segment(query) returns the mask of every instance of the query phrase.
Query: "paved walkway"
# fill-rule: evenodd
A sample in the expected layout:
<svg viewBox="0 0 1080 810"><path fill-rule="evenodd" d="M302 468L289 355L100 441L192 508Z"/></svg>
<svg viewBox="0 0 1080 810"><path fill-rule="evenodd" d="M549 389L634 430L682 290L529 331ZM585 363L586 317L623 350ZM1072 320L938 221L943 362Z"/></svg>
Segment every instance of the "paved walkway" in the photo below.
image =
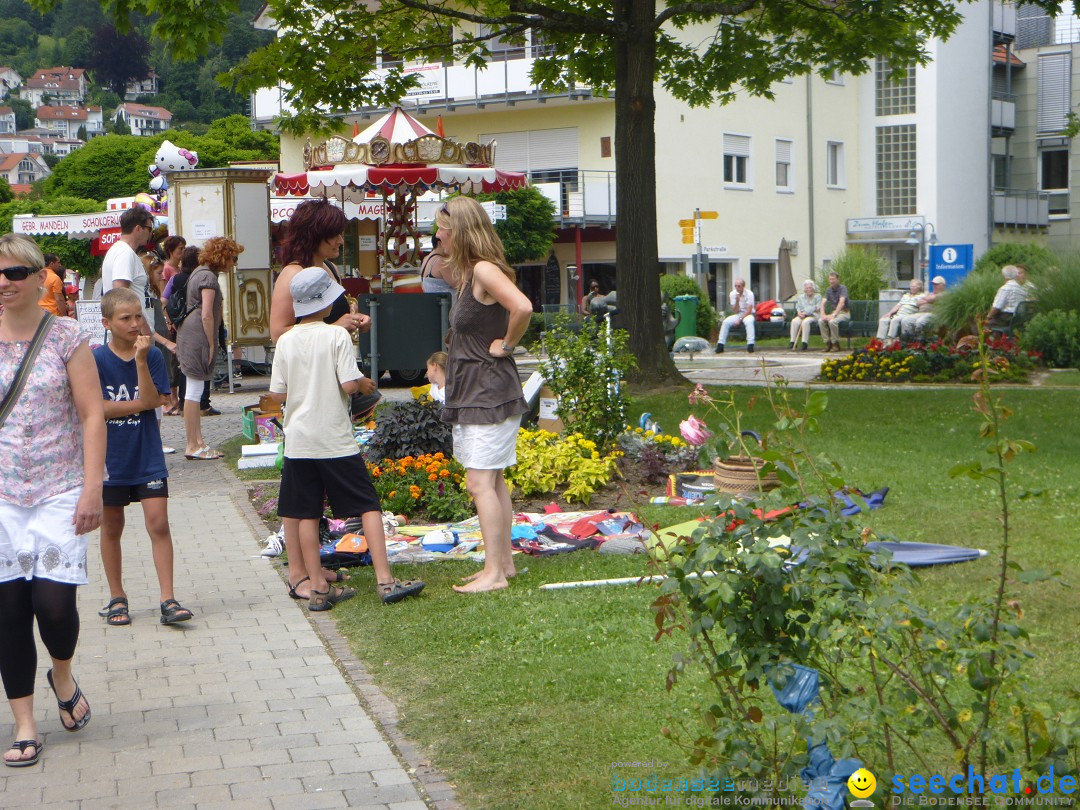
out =
<svg viewBox="0 0 1080 810"><path fill-rule="evenodd" d="M325 614L317 617L287 597L281 576L271 563L257 554L266 531L247 499L245 488L218 462L187 461L179 454L169 457L177 597L196 614L192 622L170 628L159 623L157 583L138 507L129 507L124 543L125 586L131 602L132 626L107 628L97 612L108 600L95 533L90 546L90 583L78 592L82 626L74 673L92 705L92 722L78 734L63 731L45 676L49 658L40 650L36 713L45 747L40 765L24 769L0 768L0 807L74 808L269 809L362 807L407 809L456 806L451 789L395 729L395 709L372 684ZM240 432L239 410L258 399L251 389L232 395L214 394L213 404L226 413L202 420L208 441L218 442ZM166 416L163 431L168 443L183 451L182 419ZM14 729L6 719L2 730L10 737Z"/></svg>

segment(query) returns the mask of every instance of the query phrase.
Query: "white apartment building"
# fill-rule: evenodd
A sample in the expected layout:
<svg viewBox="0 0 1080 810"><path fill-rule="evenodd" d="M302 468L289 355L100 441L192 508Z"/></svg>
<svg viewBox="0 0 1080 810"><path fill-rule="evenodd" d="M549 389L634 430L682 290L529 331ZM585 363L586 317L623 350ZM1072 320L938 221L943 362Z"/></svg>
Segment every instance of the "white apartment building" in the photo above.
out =
<svg viewBox="0 0 1080 810"><path fill-rule="evenodd" d="M795 285L827 265L848 244L871 246L886 257L894 285L921 274L930 243L971 244L977 256L996 238L1040 238L1048 224L1044 200L1030 181L995 189L991 186L992 155L1017 126L1015 101L1000 89L1004 60L995 67L995 45L1009 58L1016 27L1015 7L1000 0L983 0L961 7L966 17L949 41L928 43L932 61L894 78L886 60L876 60L864 76L797 77L775 86L775 100L741 97L728 105L692 109L658 88L656 121L657 225L662 272L691 272L697 244L684 244L679 221L693 218L695 209L718 212L718 218L701 221L701 247L708 251L708 297L723 304L735 276L745 277L759 300L777 297L779 246L788 242ZM556 270L543 260L518 275L536 305L574 301L580 283L597 278L606 291L615 282L614 103L581 88L552 96L531 85L528 76L537 49L501 47L496 41L492 61L481 71L462 65L409 65L423 80L402 104L433 130L439 116L449 138L498 142L496 167L528 172L533 183L557 202ZM280 109L278 91L270 89L252 96L253 122L264 127ZM282 172L301 172L303 139L282 135ZM344 117L344 123L363 122L384 111L369 108ZM565 271L570 264L579 267L580 282ZM273 28L273 20L259 19L258 27Z"/></svg>
<svg viewBox="0 0 1080 810"><path fill-rule="evenodd" d="M17 93L23 82L22 76L13 68L8 66L0 66L0 100L5 99L11 93Z"/></svg>
<svg viewBox="0 0 1080 810"><path fill-rule="evenodd" d="M157 95L160 91L160 78L152 69L145 78L138 80L130 80L126 86L124 97L125 101L133 101L140 96L151 95Z"/></svg>
<svg viewBox="0 0 1080 810"><path fill-rule="evenodd" d="M17 126L15 113L12 108L7 106L0 106L0 134L15 134Z"/></svg>
<svg viewBox="0 0 1080 810"><path fill-rule="evenodd" d="M39 154L33 153L11 153L9 154L0 154L0 175L17 191L29 191L31 184L52 173Z"/></svg>
<svg viewBox="0 0 1080 810"><path fill-rule="evenodd" d="M43 106L35 110L35 128L49 132L52 136L68 139L75 139L81 127L85 130L87 138L104 133L101 107Z"/></svg>
<svg viewBox="0 0 1080 810"><path fill-rule="evenodd" d="M125 103L116 108L115 119L124 121L130 129L132 135L145 136L154 135L170 129L171 125L172 113L165 108L135 103Z"/></svg>
<svg viewBox="0 0 1080 810"><path fill-rule="evenodd" d="M40 69L26 81L20 95L36 108L47 104L58 105L80 105L84 103L87 91L87 82L84 69L60 66Z"/></svg>

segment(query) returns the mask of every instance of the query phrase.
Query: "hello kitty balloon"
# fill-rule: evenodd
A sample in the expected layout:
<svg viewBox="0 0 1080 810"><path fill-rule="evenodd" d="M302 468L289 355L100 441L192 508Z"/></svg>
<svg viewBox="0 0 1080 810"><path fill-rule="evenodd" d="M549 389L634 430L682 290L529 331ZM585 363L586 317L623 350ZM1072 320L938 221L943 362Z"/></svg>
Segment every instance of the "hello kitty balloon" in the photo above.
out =
<svg viewBox="0 0 1080 810"><path fill-rule="evenodd" d="M155 156L155 163L149 167L150 174L156 178L162 173L189 170L194 169L198 163L198 157L197 153L176 146L170 140L164 140L160 146Z"/></svg>

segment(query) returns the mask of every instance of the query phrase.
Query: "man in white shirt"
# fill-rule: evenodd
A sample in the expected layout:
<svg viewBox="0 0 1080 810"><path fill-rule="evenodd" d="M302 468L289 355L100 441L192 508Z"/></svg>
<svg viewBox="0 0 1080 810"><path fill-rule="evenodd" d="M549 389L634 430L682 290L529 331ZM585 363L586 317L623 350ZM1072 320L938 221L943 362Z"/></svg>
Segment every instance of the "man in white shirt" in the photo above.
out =
<svg viewBox="0 0 1080 810"><path fill-rule="evenodd" d="M1021 271L1014 265L1006 265L1001 270L1005 283L998 289L989 312L987 322L989 326L1008 326L1018 305L1027 300L1028 291L1018 280Z"/></svg>
<svg viewBox="0 0 1080 810"><path fill-rule="evenodd" d="M725 318L721 325L719 339L714 352L718 354L723 352L730 329L741 321L745 325L748 352L754 352L755 332L755 298L753 292L746 289L745 279L739 278L734 281L734 288L729 294L730 309L733 313Z"/></svg>
<svg viewBox="0 0 1080 810"><path fill-rule="evenodd" d="M102 293L118 287L130 287L143 301L144 324L142 328L143 334L152 335L153 309L147 294L148 278L142 262L135 252L137 248L147 243L155 224L154 214L145 209L137 206L124 211L120 218L121 235L105 255L102 267Z"/></svg>

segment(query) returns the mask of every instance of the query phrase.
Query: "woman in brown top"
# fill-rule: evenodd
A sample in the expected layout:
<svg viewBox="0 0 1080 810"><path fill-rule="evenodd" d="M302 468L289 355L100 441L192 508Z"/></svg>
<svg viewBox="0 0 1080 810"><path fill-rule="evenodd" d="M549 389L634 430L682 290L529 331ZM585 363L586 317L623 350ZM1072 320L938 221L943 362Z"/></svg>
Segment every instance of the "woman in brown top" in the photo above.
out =
<svg viewBox="0 0 1080 810"><path fill-rule="evenodd" d="M485 567L465 585L454 587L461 594L504 589L515 574L511 548L512 503L502 470L516 463L516 441L522 413L527 409L512 352L527 328L532 311L531 301L515 286L515 273L506 263L503 247L484 209L473 198L456 197L443 206L436 215L437 235L458 281L458 297L450 316L452 331L446 374L446 399L441 418L453 425L454 455L466 469L466 487L475 504L485 546Z"/></svg>
<svg viewBox="0 0 1080 810"><path fill-rule="evenodd" d="M204 384L213 377L217 346L217 337L223 318L222 294L217 275L227 271L234 266L244 247L228 237L213 237L205 243L199 254L200 266L191 273L186 290L188 314L179 328L177 338L177 356L182 371L186 378L185 399L183 408L186 437L185 459L194 460L209 460L221 458L222 454L212 449L206 444L201 431L201 411L200 400Z"/></svg>

